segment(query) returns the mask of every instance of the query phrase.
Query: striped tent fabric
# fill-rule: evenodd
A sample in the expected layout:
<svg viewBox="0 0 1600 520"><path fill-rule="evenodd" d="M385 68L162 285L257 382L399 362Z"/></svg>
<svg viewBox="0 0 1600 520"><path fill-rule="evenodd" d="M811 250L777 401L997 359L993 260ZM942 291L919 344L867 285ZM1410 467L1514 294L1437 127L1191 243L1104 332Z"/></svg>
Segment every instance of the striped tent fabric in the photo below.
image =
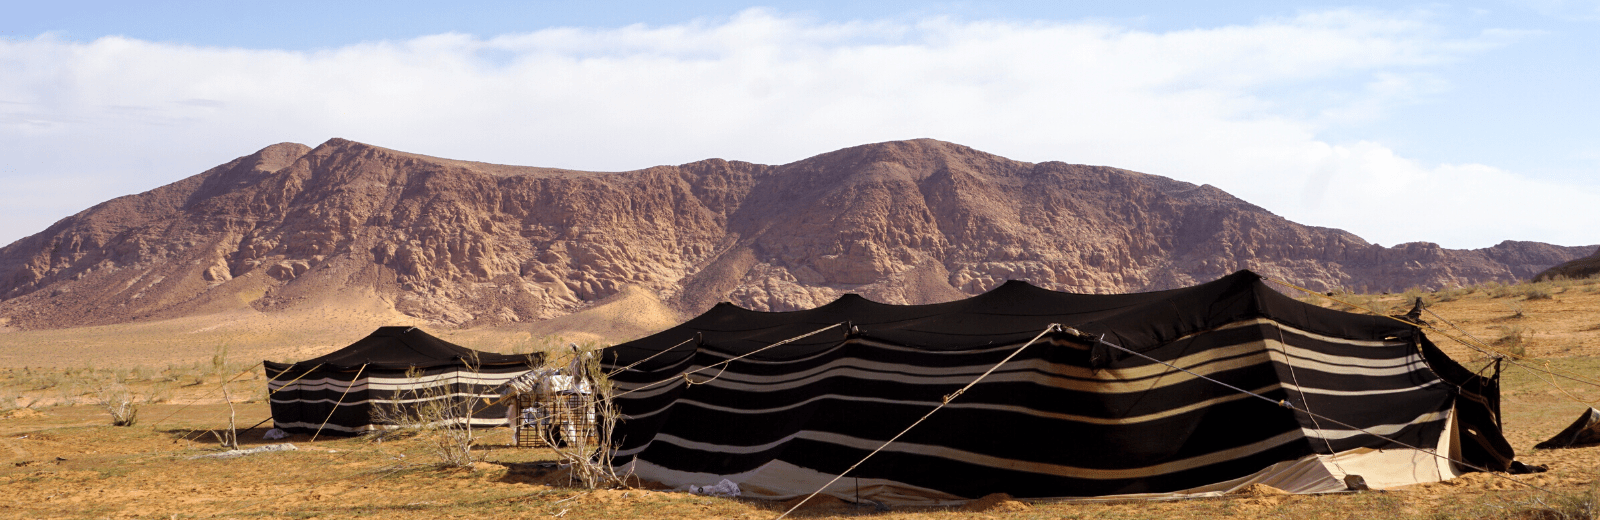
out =
<svg viewBox="0 0 1600 520"><path fill-rule="evenodd" d="M1507 469L1514 456L1500 433L1497 376L1479 376L1446 357L1415 326L1393 319L1334 311L1296 301L1267 287L1256 273L1242 271L1207 284L1169 291L1116 295L1071 295L1012 281L979 296L941 304L906 306L879 304L851 294L813 310L759 313L724 303L672 329L606 350L621 418L616 463L641 478L680 488L732 480L749 496L783 499L810 494L881 446L882 450L823 492L840 498L906 504L946 504L1002 492L1023 498L1212 495L1257 482L1294 492L1341 491L1349 474L1377 488L1448 479L1470 469L1446 458L1493 470ZM1024 345L1023 351L893 443L884 443Z"/></svg>
<svg viewBox="0 0 1600 520"><path fill-rule="evenodd" d="M461 417L470 414L473 426L496 426L505 425L505 404L485 406L481 398L496 399L495 388L543 363L543 354L511 355L480 352L444 341L415 327L382 327L355 343L327 355L295 363L265 362L274 426L291 433L355 434L391 426L375 415L379 407L415 407L420 401L442 400L462 407Z"/></svg>

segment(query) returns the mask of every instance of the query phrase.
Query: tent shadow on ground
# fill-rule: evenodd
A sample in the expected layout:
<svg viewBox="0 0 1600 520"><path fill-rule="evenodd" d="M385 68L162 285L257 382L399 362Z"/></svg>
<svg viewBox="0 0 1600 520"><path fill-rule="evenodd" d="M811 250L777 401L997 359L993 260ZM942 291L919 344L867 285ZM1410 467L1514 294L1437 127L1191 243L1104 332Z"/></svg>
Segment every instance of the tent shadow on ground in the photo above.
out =
<svg viewBox="0 0 1600 520"><path fill-rule="evenodd" d="M238 444L242 449L262 445L302 442L309 441L311 435L294 435L282 439L270 440L263 437L270 430L269 426L264 425L252 428L236 430ZM209 432L223 433L228 429L224 426L219 428L163 428L158 431L177 442L188 440L199 444L214 445L218 444L218 438Z"/></svg>
<svg viewBox="0 0 1600 520"><path fill-rule="evenodd" d="M238 445L243 448L264 445L288 443L311 444L314 434L294 433L278 439L266 439L265 434L272 429L268 424L251 428L237 430ZM217 439L210 432L215 431L220 432L225 431L226 427L214 428L164 428L159 431L175 441L188 440L204 444L215 444ZM474 452L488 452L525 449L505 442L493 442L473 445ZM325 431L320 435L315 436L318 442L326 442L347 440L355 438L370 439L371 432L358 435L336 434ZM410 439L416 433L390 431L391 438L398 440ZM473 430L505 431L505 427L486 427L478 426Z"/></svg>
<svg viewBox="0 0 1600 520"><path fill-rule="evenodd" d="M571 473L555 461L519 462L486 461L485 464L503 467L506 472L495 480L504 483L544 486L572 495L568 498L575 507L597 503L611 503L637 501L649 502L651 493L666 493L676 498L698 500L734 500L756 509L764 510L776 515L787 511L800 502L798 498L787 501L781 501L742 497L716 497L705 495L696 495L673 489L658 482L631 480L628 487L614 488L587 489L572 479ZM872 516L910 511L943 511L952 509L948 507L904 507L892 509L869 500L855 503L826 495L818 495L788 516L797 517ZM1013 507L1021 503L1010 501Z"/></svg>

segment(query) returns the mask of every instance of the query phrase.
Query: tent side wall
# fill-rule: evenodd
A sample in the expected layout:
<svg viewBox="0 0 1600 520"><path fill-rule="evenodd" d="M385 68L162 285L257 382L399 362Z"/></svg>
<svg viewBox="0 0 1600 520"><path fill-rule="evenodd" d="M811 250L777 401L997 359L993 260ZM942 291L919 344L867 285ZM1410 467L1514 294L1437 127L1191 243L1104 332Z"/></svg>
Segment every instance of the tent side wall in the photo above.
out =
<svg viewBox="0 0 1600 520"><path fill-rule="evenodd" d="M810 493L825 475L840 473L1011 353L1051 321L1079 315L1095 319L1069 325L1117 344L1116 348L1060 334L1034 345L851 473L907 502L972 498L999 491L1022 497L1073 497L1176 492L1243 478L1284 463L1368 449L1396 450L1391 438L1428 450L1446 440L1453 419L1481 431L1486 452L1510 457L1493 446L1499 426L1481 418L1497 414L1498 405L1476 408L1468 400L1492 401L1498 390L1437 353L1415 328L1381 317L1361 316L1309 306L1268 289L1250 272L1189 289L1112 301L1115 312L1081 307L1084 295L1055 296L1009 288L1010 294L1038 298L1031 308L983 296L943 305L886 309L844 299L811 311L759 313L720 306L677 328L619 347L606 368L611 371L668 349L677 349L614 376L620 413L618 464L631 464L639 477L676 486L712 484L725 477L748 487L747 495L781 499ZM767 351L685 379L685 374L834 322L850 320L859 331L843 339L811 340L802 348ZM1127 349L1181 367L1198 377L1145 359ZM1216 380L1264 396L1269 402L1216 384ZM998 331L959 336L958 326ZM1001 317L992 304L1022 308ZM1308 409L1345 426L1297 413ZM846 499L853 489L827 490ZM931 349L923 341L946 342Z"/></svg>
<svg viewBox="0 0 1600 520"><path fill-rule="evenodd" d="M1173 374L1164 366L1133 359L1100 369L1090 368L1087 347L1059 338L1030 348L855 471L854 475L906 489L932 489L948 496L973 498L1000 491L1023 497L1089 496L1175 491L1245 476L1275 463L1314 454L1293 414L1271 403L1245 398L1211 382ZM640 459L642 468L662 468L658 473L639 476L676 485L705 484L710 475L744 476L777 499L812 492L761 477L768 468L791 468L836 475L926 413L942 400L1022 345L999 345L973 352L930 353L861 338L843 342L825 355L784 363L734 362L715 380L686 388L680 380L617 399L625 418L615 436L623 439L619 462ZM1243 328L1208 337L1192 338L1153 352L1201 374L1281 400L1288 397L1280 386L1274 364L1260 347L1257 329ZM661 378L727 358L703 351ZM620 391L643 387L649 380L618 378ZM1215 341L1237 342L1231 347L1207 344Z"/></svg>
<svg viewBox="0 0 1600 520"><path fill-rule="evenodd" d="M311 370L294 365L267 362L270 401L275 427L293 433L331 433L354 434L390 426L374 418L378 407L409 407L414 410L419 398L452 399L464 408L471 407L473 426L499 426L505 424L505 406L501 404L487 406L481 398L494 398L493 389L528 370L524 364L482 366L476 370L468 370L460 365L422 369L415 373L403 369L367 367L363 369L316 368Z"/></svg>

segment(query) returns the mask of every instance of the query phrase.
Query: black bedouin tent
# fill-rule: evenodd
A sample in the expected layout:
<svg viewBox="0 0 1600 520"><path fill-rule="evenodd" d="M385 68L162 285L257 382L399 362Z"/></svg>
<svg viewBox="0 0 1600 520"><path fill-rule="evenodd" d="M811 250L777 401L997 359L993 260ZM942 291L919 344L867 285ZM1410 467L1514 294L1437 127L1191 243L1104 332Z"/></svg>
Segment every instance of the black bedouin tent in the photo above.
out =
<svg viewBox="0 0 1600 520"><path fill-rule="evenodd" d="M1442 480L1470 470L1446 458L1497 471L1512 465L1513 453L1500 432L1497 377L1480 377L1448 358L1414 326L1396 319L1340 312L1306 304L1272 290L1254 272L1242 271L1210 283L1169 291L1113 295L1069 294L1011 281L979 296L941 304L900 306L876 303L852 294L812 310L760 313L724 303L670 330L607 349L603 359L615 382L619 412L617 464L641 478L679 487L734 481L747 496L783 499L810 494L881 446L882 450L824 491L837 497L893 503L945 504L999 492L1027 498L1216 494L1257 482L1298 493L1345 490L1346 475L1359 475L1373 488ZM1041 337L969 390L952 395L1036 337ZM947 399L949 404L891 444L889 440Z"/></svg>
<svg viewBox="0 0 1600 520"><path fill-rule="evenodd" d="M419 399L451 400L471 409L473 425L496 426L505 424L506 413L503 403L485 407L481 399L498 397L491 390L543 363L543 354L511 355L482 352L451 344L414 327L382 327L355 343L323 356L294 363L263 362L269 379L270 404L275 427L293 433L334 432L350 434L386 427L372 415L378 406L414 405Z"/></svg>
<svg viewBox="0 0 1600 520"><path fill-rule="evenodd" d="M1535 449L1551 449L1571 447L1600 443L1600 410L1590 407L1585 411L1569 426L1551 438L1536 445Z"/></svg>

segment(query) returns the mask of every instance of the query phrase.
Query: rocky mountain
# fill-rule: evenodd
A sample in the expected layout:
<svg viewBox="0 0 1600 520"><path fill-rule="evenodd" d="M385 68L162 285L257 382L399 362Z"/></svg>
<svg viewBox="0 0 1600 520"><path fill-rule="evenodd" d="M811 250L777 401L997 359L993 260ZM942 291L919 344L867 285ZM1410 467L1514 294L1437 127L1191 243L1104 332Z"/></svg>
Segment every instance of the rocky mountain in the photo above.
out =
<svg viewBox="0 0 1600 520"><path fill-rule="evenodd" d="M1194 284L1246 267L1318 290L1345 288L1379 291L1524 279L1595 249L1510 241L1482 250L1449 250L1427 242L1380 247L1341 230L1299 225L1214 188L1110 167L1014 161L958 145L928 139L856 146L777 167L718 159L625 172L587 172L446 160L334 139L315 148L281 143L167 186L107 201L0 249L0 327L49 328L190 315L249 306L265 312L299 306L329 305L343 298L377 298L412 316L448 324L479 325L546 319L571 312L635 286L691 314L724 299L757 310L790 310L820 305L848 291L893 304L939 302L981 292L1012 278L1063 291L1099 293L1161 289Z"/></svg>

